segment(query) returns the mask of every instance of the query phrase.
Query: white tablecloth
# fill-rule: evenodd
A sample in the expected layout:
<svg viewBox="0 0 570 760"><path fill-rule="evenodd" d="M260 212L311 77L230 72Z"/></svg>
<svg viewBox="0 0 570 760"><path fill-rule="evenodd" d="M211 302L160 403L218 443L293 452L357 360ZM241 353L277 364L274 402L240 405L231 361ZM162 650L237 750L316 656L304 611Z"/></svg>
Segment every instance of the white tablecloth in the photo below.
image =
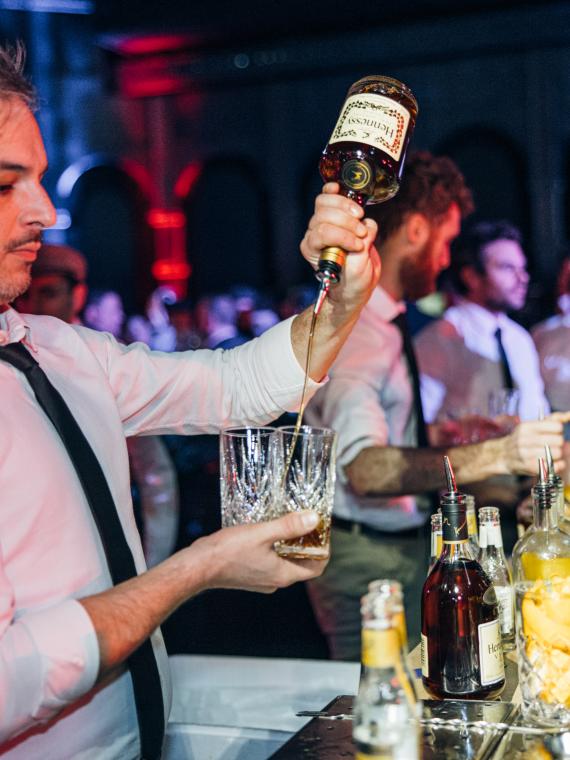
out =
<svg viewBox="0 0 570 760"><path fill-rule="evenodd" d="M339 694L356 694L360 670L360 664L328 661L209 656L178 655L170 658L173 681L173 705L168 726L163 760L265 760L309 720L295 717L296 711L320 709Z"/></svg>

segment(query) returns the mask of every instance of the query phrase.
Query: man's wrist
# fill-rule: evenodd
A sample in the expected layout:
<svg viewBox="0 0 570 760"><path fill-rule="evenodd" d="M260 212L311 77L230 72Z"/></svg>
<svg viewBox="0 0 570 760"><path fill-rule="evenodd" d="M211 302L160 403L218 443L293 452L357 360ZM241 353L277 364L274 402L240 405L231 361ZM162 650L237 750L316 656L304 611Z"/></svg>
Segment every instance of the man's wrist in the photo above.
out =
<svg viewBox="0 0 570 760"><path fill-rule="evenodd" d="M483 445L486 449L482 471L482 479L498 475L503 475L512 474L513 470L509 463L508 444L508 435L502 437L485 441Z"/></svg>
<svg viewBox="0 0 570 760"><path fill-rule="evenodd" d="M323 310L333 324L344 324L349 322L356 321L360 313L366 302L366 299L360 298L346 298L343 291L339 291L333 288L330 292L324 303Z"/></svg>

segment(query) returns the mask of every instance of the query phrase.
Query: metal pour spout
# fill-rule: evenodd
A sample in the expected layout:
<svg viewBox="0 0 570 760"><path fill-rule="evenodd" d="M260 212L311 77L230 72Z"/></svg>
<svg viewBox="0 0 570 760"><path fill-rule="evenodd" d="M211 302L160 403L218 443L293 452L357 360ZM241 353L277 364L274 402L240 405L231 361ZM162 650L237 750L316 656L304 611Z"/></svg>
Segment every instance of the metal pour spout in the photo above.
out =
<svg viewBox="0 0 570 760"><path fill-rule="evenodd" d="M548 444L545 444L544 449L545 447L545 456L547 467L548 478L551 479L556 475L555 471L553 458L551 450Z"/></svg>
<svg viewBox="0 0 570 760"><path fill-rule="evenodd" d="M457 493L457 489L456 482L453 470L448 456L444 455L443 459L444 463L445 473L447 485L447 489L449 493Z"/></svg>
<svg viewBox="0 0 570 760"><path fill-rule="evenodd" d="M538 458L538 484L544 486L546 485L548 478L547 469L545 461L543 458Z"/></svg>

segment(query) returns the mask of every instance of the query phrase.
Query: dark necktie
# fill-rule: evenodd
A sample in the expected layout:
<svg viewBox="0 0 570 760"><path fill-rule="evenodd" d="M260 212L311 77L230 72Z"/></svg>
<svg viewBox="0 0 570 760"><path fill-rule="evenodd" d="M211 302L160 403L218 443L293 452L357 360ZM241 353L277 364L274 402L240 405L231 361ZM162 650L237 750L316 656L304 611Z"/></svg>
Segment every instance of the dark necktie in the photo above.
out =
<svg viewBox="0 0 570 760"><path fill-rule="evenodd" d="M424 448L429 446L426 426L423 411L421 399L419 375L415 353L405 313L399 313L391 322L398 327L402 337L402 343L403 351L407 361L411 378L413 391L414 407L416 414L418 447Z"/></svg>
<svg viewBox="0 0 570 760"><path fill-rule="evenodd" d="M107 481L95 454L65 402L36 361L21 343L13 343L0 348L0 359L10 364L23 373L31 386L39 405L53 424L64 444L82 485L100 535L114 585L137 575L133 557L125 537ZM142 757L149 760L160 759L164 732L164 710L159 672L151 642L148 638L128 659L128 665L132 676L141 742Z"/></svg>
<svg viewBox="0 0 570 760"><path fill-rule="evenodd" d="M504 387L511 390L514 388L514 384L507 356L502 341L502 333L501 328L497 328L494 334L497 342L498 349L503 378Z"/></svg>

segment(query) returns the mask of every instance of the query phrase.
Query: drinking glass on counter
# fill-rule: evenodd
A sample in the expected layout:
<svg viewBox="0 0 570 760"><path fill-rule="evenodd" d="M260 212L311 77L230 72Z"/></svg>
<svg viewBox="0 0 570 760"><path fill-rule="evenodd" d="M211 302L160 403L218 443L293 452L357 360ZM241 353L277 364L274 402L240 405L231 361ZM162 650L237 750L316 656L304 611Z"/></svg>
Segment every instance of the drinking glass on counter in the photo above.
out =
<svg viewBox="0 0 570 760"><path fill-rule="evenodd" d="M499 430L499 435L506 435L512 432L516 426L520 421L519 413L520 393L518 389L501 389L490 392L488 402L488 410L489 416Z"/></svg>
<svg viewBox="0 0 570 760"><path fill-rule="evenodd" d="M336 433L331 429L301 426L297 435L294 426L277 428L275 435L275 447L273 451L275 462L274 470L275 478L273 514L279 516L295 511L308 510L316 511L320 516L320 522L312 532L299 538L278 542L275 547L280 556L291 558L327 559L330 551L330 529L335 485Z"/></svg>
<svg viewBox="0 0 570 760"><path fill-rule="evenodd" d="M220 475L222 522L223 527L260 522L269 519L273 501L274 478L273 473L274 460L273 453L275 429L270 427L234 427L222 431L220 437Z"/></svg>
<svg viewBox="0 0 570 760"><path fill-rule="evenodd" d="M436 437L432 443L437 446L454 445L463 445L481 442L491 438L496 438L503 434L496 421L475 407L462 406L447 409L438 421Z"/></svg>

